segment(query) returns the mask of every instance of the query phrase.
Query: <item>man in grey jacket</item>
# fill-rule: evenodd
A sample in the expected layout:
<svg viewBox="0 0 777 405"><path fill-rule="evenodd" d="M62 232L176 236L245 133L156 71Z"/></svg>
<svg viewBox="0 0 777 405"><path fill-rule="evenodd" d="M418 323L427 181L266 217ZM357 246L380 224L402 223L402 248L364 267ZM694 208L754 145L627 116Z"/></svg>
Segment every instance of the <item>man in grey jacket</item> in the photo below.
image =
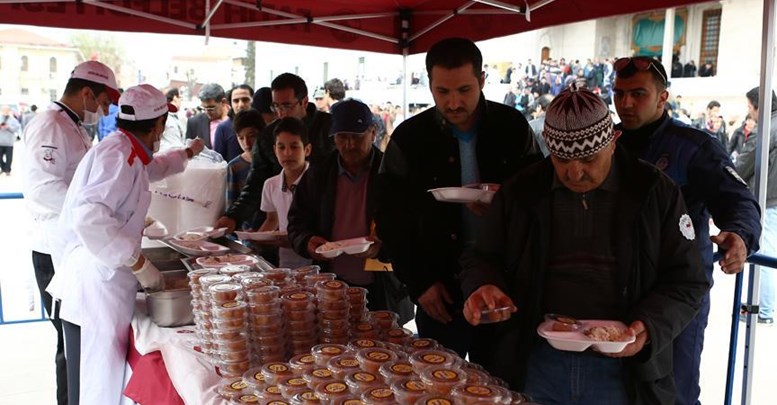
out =
<svg viewBox="0 0 777 405"><path fill-rule="evenodd" d="M13 157L13 151L14 143L21 127L19 122L11 112L9 105L3 105L0 109L0 169L2 173L10 176Z"/></svg>
<svg viewBox="0 0 777 405"><path fill-rule="evenodd" d="M777 97L772 91L771 120L771 128L768 146L769 150L766 205L764 215L764 231L762 236L760 253L773 257L777 257L777 110ZM775 269L762 266L760 272L760 286L759 290L760 302L758 317L758 322L764 324L773 324L775 292ZM755 185L755 171L756 149L757 142L746 142L736 161L736 169L739 174L753 190ZM749 116L758 119L759 99L759 87L755 87L746 93Z"/></svg>

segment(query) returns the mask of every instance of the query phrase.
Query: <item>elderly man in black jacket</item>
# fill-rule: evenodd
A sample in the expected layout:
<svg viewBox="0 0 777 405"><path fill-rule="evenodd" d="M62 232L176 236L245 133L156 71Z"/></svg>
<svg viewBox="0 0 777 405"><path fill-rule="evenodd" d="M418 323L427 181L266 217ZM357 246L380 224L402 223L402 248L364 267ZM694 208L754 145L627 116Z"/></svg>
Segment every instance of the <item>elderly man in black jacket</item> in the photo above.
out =
<svg viewBox="0 0 777 405"><path fill-rule="evenodd" d="M412 318L412 304L392 274L368 267L367 259L378 259L387 262L382 243L374 234L374 220L376 205L376 179L379 166L383 155L374 144L376 129L370 108L360 101L347 99L334 104L332 111L332 122L330 133L334 139L336 149L320 165L311 165L296 189L288 215L288 232L292 247L301 256L311 258L325 270L332 272L350 285L368 288L368 307L372 310L389 309L399 313L402 321L407 321ZM373 242L367 251L354 255L343 254L333 259L328 259L315 251L326 242L365 237ZM393 297L386 297L387 292Z"/></svg>
<svg viewBox="0 0 777 405"><path fill-rule="evenodd" d="M543 134L552 156L523 171L505 183L496 194L475 247L462 257L462 286L467 299L463 313L472 324L479 324L483 310L506 306L513 308L514 316L499 325L491 348L493 357L489 370L542 403L612 404L674 404L675 389L672 377L672 342L696 314L709 287L695 242L696 235L679 188L658 169L615 147L616 134L607 106L595 95L587 90L572 88L561 93L548 108ZM556 350L536 334L545 313L563 314L574 318L616 320L624 323L621 334L634 340L618 353L568 352Z"/></svg>
<svg viewBox="0 0 777 405"><path fill-rule="evenodd" d="M397 276L407 285L411 298L417 303L416 322L420 336L433 338L463 356L469 353L471 359L478 362L477 349L484 346L473 342L480 336L488 337L488 333L477 333L464 319L461 312L463 303L457 278L460 271L458 260L465 247L473 243L481 216L489 206L481 203L461 204L437 201L427 190L444 187L458 187L474 183L500 183L531 162L541 158L527 121L516 109L483 98L484 75L481 70L482 56L475 44L464 38L448 38L437 43L427 53L426 66L436 107L409 119L396 128L387 147L381 169L377 219L378 233L387 247Z"/></svg>

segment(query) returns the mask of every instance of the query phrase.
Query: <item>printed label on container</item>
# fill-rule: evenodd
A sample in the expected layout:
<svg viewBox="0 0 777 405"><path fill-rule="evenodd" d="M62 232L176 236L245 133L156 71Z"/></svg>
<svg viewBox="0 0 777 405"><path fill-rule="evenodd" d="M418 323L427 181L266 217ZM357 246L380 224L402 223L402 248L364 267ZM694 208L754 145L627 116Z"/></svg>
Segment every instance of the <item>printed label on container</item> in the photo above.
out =
<svg viewBox="0 0 777 405"><path fill-rule="evenodd" d="M474 395L479 396L491 396L493 391L489 388L485 386L479 385L470 385L465 388L465 391Z"/></svg>
<svg viewBox="0 0 777 405"><path fill-rule="evenodd" d="M344 384L339 382L333 382L335 383L330 383L325 385L324 390L329 393L339 393L344 392L347 388L348 387Z"/></svg>
<svg viewBox="0 0 777 405"><path fill-rule="evenodd" d="M390 389L386 388L379 388L369 391L369 395L373 398L380 399L384 399L393 396L393 392Z"/></svg>

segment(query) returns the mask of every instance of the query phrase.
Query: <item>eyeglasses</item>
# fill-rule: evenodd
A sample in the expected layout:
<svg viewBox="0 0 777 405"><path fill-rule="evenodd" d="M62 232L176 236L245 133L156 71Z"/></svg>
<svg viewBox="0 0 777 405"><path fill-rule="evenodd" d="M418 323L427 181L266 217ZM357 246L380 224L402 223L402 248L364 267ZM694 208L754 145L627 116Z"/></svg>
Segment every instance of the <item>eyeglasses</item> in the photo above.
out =
<svg viewBox="0 0 777 405"><path fill-rule="evenodd" d="M215 111L218 106L216 105L210 106L206 106L202 105L201 107L204 111L208 112L212 112Z"/></svg>
<svg viewBox="0 0 777 405"><path fill-rule="evenodd" d="M271 111L274 112L285 111L289 111L293 109L298 103L299 105L299 100L298 100L294 102L276 103L272 103L270 107Z"/></svg>
<svg viewBox="0 0 777 405"><path fill-rule="evenodd" d="M657 74L661 77L664 85L666 85L668 80L666 76L658 66L657 61L653 58L642 56L638 56L636 57L626 57L617 59L614 63L613 66L616 72L619 73L630 66L641 71L648 71L652 67Z"/></svg>

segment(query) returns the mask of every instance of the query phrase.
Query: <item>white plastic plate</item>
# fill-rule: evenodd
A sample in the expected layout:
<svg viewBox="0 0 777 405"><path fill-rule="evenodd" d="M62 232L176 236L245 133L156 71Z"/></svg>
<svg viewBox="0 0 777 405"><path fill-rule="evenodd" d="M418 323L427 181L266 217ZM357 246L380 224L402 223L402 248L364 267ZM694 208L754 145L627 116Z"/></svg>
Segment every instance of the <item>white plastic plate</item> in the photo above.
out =
<svg viewBox="0 0 777 405"><path fill-rule="evenodd" d="M179 252L189 256L201 256L218 255L223 254L229 251L229 248L221 245L209 242L205 240L191 241L184 241L172 239L165 241L172 247Z"/></svg>
<svg viewBox="0 0 777 405"><path fill-rule="evenodd" d="M364 237L356 238L338 241L328 242L318 247L315 252L327 258L333 258L338 256L343 253L351 255L362 253L368 250L373 241L369 241Z"/></svg>
<svg viewBox="0 0 777 405"><path fill-rule="evenodd" d="M228 254L216 256L200 257L196 258L196 263L205 268L220 268L232 265L252 265L256 263L257 259L249 255L239 254Z"/></svg>
<svg viewBox="0 0 777 405"><path fill-rule="evenodd" d="M554 321L546 321L538 326L537 331L539 335L547 340L551 346L559 350L566 351L581 352L591 347L602 353L617 353L623 350L628 344L633 343L636 339L634 335L630 335L627 340L617 341L597 341L592 339L585 335L585 331L593 327L600 326L614 326L627 331L628 327L620 321L608 320L581 320L582 326L580 330L567 332L561 331L553 331L552 326Z"/></svg>
<svg viewBox="0 0 777 405"><path fill-rule="evenodd" d="M276 231L254 232L234 231L241 240L268 241L273 241L282 239L288 237L288 233L284 231Z"/></svg>
<svg viewBox="0 0 777 405"><path fill-rule="evenodd" d="M441 202L460 203L468 203L480 201L486 193L486 191L477 188L463 187L446 187L441 188L427 190L432 193L436 200Z"/></svg>
<svg viewBox="0 0 777 405"><path fill-rule="evenodd" d="M203 226L201 227L197 227L187 231L181 232L173 236L173 240L186 241L192 241L203 240L209 238L216 238L223 237L226 232L226 227L219 228L215 228L211 226Z"/></svg>
<svg viewBox="0 0 777 405"><path fill-rule="evenodd" d="M158 221L154 221L154 222L145 228L144 227L143 235L150 239L161 239L166 238L169 234L169 232L165 225Z"/></svg>

